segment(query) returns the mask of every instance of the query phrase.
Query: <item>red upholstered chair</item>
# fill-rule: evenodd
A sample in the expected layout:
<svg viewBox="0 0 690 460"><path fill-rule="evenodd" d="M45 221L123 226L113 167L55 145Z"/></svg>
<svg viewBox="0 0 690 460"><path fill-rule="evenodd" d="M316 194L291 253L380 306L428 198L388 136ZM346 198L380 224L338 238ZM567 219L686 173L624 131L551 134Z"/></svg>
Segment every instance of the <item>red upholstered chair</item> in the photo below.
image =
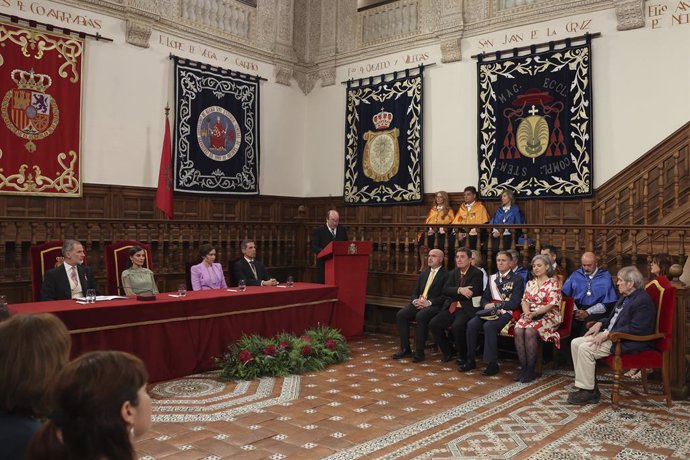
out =
<svg viewBox="0 0 690 460"><path fill-rule="evenodd" d="M129 251L133 246L138 246L145 250L146 255L144 267L153 271L152 251L150 245L134 241L117 241L105 246L105 259L107 282L107 292L111 295L125 295L121 285L121 273L130 266Z"/></svg>
<svg viewBox="0 0 690 460"><path fill-rule="evenodd" d="M647 396L656 399L665 399L667 406L671 407L672 403L670 388L670 354L672 342L672 330L676 299L676 290L664 276L647 284L646 290L657 306L657 318L656 333L645 336L638 336L621 333L612 333L609 338L614 342L615 348L614 355L600 359L614 370L614 380L612 394L612 402L614 406L618 405L621 398L620 394L621 376L625 369L661 369L664 389L664 395ZM655 349L633 354L622 354L621 349L621 343L623 339L627 340L642 341L656 340ZM646 372L641 373L644 392L646 396L649 392Z"/></svg>
<svg viewBox="0 0 690 460"><path fill-rule="evenodd" d="M63 240L54 240L30 247L30 266L32 285L32 295L34 301L39 301L41 288L45 272L62 264L63 259L62 250Z"/></svg>

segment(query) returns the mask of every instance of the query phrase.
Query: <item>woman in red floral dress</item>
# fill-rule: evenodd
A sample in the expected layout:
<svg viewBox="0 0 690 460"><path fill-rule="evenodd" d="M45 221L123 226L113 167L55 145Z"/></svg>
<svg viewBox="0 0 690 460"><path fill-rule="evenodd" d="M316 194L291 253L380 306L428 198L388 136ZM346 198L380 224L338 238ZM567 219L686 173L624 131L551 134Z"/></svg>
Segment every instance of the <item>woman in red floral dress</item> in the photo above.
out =
<svg viewBox="0 0 690 460"><path fill-rule="evenodd" d="M537 255L532 260L532 269L534 278L527 283L522 301L522 314L515 326L514 332L516 349L521 366L521 371L516 379L523 383L532 382L536 377L534 370L536 363L539 340L554 342L556 348L560 348L560 337L556 330L562 321L560 309L561 297L560 283L556 277L550 260L545 255Z"/></svg>

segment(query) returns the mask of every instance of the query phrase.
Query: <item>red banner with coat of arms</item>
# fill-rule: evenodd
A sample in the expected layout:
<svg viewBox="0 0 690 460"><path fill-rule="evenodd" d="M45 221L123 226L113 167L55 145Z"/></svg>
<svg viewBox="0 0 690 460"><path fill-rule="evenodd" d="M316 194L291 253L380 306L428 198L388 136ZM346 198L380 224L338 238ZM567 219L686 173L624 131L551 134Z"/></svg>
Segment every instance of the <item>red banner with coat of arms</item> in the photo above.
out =
<svg viewBox="0 0 690 460"><path fill-rule="evenodd" d="M80 163L80 134L83 42L80 38L57 35L34 29L0 23L0 193L52 196L81 196Z"/></svg>

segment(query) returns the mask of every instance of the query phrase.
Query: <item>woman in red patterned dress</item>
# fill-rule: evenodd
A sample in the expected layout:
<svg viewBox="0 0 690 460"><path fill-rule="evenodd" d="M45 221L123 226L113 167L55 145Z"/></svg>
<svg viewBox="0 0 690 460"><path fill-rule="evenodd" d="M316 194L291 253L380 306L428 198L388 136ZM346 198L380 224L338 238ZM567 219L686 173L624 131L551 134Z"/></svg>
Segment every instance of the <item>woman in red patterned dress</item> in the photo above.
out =
<svg viewBox="0 0 690 460"><path fill-rule="evenodd" d="M532 260L532 269L534 278L527 283L522 301L522 314L515 326L514 332L516 349L521 366L521 371L515 380L524 383L533 381L536 377L534 370L536 363L539 340L554 342L556 348L560 348L560 337L556 330L562 321L560 309L561 297L561 291L559 282L555 275L551 262L547 256L537 255Z"/></svg>

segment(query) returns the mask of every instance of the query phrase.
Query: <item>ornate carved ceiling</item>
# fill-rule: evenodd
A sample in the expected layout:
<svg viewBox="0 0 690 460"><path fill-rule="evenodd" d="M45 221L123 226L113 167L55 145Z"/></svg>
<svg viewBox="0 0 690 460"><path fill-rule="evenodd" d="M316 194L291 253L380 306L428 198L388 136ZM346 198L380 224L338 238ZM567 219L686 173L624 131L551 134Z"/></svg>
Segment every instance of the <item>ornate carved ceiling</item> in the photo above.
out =
<svg viewBox="0 0 690 460"><path fill-rule="evenodd" d="M494 31L597 10L615 8L619 31L644 27L644 0L399 0L357 12L357 2L350 0L256 0L256 8L236 0L53 0L61 3L82 8L87 8L126 20L127 43L148 48L152 29L274 64L274 76L277 83L290 85L293 78L305 94L309 93L319 79L322 86L335 84L335 67L379 56L425 46L440 46L443 63L462 59L461 39Z"/></svg>

